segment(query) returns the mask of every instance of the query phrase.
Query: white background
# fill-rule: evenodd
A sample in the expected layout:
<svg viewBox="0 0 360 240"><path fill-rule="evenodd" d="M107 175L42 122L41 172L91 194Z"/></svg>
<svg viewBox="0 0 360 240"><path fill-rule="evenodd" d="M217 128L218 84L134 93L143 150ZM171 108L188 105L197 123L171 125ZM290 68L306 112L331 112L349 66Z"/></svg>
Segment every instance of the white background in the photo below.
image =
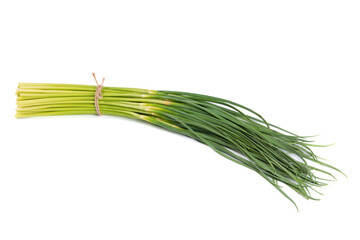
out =
<svg viewBox="0 0 360 240"><path fill-rule="evenodd" d="M0 0L1 151L0 170L0 239L260 239L265 237L269 239L359 239L359 126L360 32L360 8L357 1L152 1L8 1ZM324 195L321 201L308 201L287 189L298 205L300 212L273 187L255 173L221 157L206 146L189 139L140 122L115 117L81 116L15 119L15 90L19 81L61 83L94 84L91 73L106 77L105 85L194 92L217 96L234 100L259 112L270 122L302 135L320 134L316 142L320 144L337 143L331 147L313 150L346 173L348 178L336 173L337 181L322 189Z"/></svg>

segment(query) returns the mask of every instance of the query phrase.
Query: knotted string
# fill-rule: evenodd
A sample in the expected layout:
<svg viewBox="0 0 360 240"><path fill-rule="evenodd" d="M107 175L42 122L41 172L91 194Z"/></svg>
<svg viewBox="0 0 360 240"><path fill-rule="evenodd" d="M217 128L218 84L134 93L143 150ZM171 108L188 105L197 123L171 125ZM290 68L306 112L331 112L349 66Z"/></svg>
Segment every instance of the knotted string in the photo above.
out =
<svg viewBox="0 0 360 240"><path fill-rule="evenodd" d="M97 86L95 94L95 105L96 111L99 116L102 116L101 112L100 112L98 100L103 98L102 91L101 93L103 85L105 78L103 78L102 83L101 82L100 86L96 78L95 73L92 73L93 76L96 82Z"/></svg>

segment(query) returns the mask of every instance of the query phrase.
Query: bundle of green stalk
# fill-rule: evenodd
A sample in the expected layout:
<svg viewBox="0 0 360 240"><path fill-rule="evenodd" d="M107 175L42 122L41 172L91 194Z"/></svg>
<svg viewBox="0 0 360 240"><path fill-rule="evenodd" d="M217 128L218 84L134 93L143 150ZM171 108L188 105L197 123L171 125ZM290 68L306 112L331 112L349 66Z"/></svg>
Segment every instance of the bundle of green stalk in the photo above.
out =
<svg viewBox="0 0 360 240"><path fill-rule="evenodd" d="M276 126L268 123L257 113L248 108L229 100L203 95L184 92L166 91L157 91L133 88L109 87L102 87L103 98L98 100L101 114L125 117L141 120L189 137L209 146L219 154L258 173L286 197L296 205L294 201L283 191L279 183L283 183L307 199L316 199L311 196L312 191L318 192L315 187L325 186L329 179L316 176L315 174L334 178L332 174L318 167L324 167L339 171L339 170L321 161L310 148L312 144L308 137L299 136ZM88 114L96 114L94 95L97 86L65 84L20 83L17 90L17 118L40 116Z"/></svg>

